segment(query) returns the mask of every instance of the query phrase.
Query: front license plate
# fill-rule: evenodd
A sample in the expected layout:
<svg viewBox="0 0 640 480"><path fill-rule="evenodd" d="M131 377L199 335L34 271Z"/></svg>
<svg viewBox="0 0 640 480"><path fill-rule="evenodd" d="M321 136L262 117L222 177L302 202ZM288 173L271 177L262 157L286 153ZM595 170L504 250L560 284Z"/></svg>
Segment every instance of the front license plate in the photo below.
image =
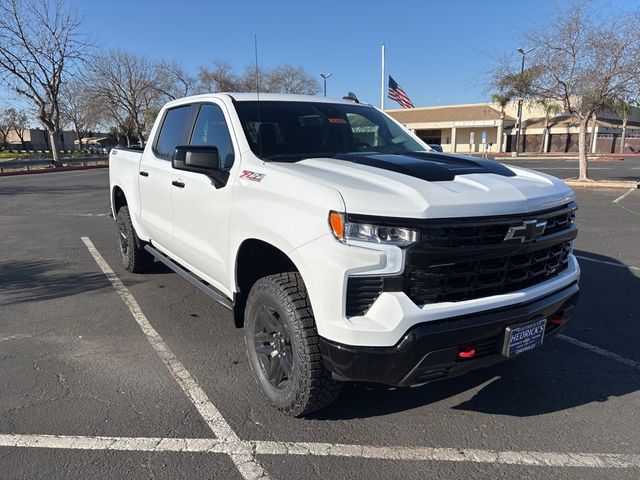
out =
<svg viewBox="0 0 640 480"><path fill-rule="evenodd" d="M546 323L546 318L541 318L532 322L510 326L506 328L505 335L505 339L503 347L503 355L507 357L512 357L514 356L542 345L543 341Z"/></svg>

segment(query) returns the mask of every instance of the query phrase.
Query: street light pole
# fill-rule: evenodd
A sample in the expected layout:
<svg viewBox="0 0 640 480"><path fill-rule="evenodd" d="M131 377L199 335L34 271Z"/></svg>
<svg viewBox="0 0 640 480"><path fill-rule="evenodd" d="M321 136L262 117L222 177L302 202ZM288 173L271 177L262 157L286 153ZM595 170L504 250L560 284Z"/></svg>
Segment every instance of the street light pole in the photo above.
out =
<svg viewBox="0 0 640 480"><path fill-rule="evenodd" d="M519 150L521 133L522 111L522 106L523 100L522 96L524 92L520 91L518 100L517 121L516 140L515 151L511 153L515 156L519 155ZM524 72L525 60L526 53L527 54L534 50L532 49L526 51L522 48L518 48L517 51L522 55L521 63L520 82L522 82L522 76Z"/></svg>
<svg viewBox="0 0 640 480"><path fill-rule="evenodd" d="M327 80L330 76L331 78L332 73L322 73L320 74L323 79L323 89L324 95L326 98L327 94Z"/></svg>

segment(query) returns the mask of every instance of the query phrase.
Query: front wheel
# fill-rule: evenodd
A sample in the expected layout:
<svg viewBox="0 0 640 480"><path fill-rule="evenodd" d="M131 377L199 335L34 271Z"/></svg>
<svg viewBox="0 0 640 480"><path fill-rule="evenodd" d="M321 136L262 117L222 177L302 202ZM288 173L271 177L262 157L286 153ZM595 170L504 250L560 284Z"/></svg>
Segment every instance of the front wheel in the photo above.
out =
<svg viewBox="0 0 640 480"><path fill-rule="evenodd" d="M250 363L259 386L268 399L281 411L293 416L302 416L325 407L334 401L340 393L342 384L334 380L324 366L318 344L318 334L305 286L299 273L290 272L265 277L258 280L250 291L245 311L245 342Z"/></svg>

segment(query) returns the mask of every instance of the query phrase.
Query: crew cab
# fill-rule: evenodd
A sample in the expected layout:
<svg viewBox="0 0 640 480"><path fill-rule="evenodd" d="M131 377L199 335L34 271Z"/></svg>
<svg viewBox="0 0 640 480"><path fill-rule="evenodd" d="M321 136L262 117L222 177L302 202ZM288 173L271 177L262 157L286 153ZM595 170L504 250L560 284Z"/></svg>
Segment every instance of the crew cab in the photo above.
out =
<svg viewBox="0 0 640 480"><path fill-rule="evenodd" d="M161 261L216 301L230 309L236 325L243 328L249 362L262 392L281 411L299 417L329 404L338 396L343 381L374 382L397 386L424 384L520 355L557 335L571 318L578 295L579 266L571 250L577 233L574 193L561 181L548 175L487 160L437 152L385 113L350 96L341 100L295 95L220 93L189 97L167 103L160 111L143 151L113 149L109 165L112 214L117 222L118 244L124 266L130 271L142 273Z"/></svg>

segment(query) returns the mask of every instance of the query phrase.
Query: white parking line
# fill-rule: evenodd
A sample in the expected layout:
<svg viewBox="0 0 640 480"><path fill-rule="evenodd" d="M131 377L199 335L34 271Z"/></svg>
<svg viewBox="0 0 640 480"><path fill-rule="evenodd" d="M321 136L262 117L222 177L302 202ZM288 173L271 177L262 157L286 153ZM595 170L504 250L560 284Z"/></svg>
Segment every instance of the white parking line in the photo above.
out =
<svg viewBox="0 0 640 480"><path fill-rule="evenodd" d="M244 441L237 443L231 443L218 439L184 438L109 437L97 436L70 436L20 434L16 435L0 435L0 447L45 448L55 449L84 450L140 451L149 452L183 452L239 454L249 449L259 455L295 455L345 457L387 460L466 462L551 467L614 468L640 468L640 455L630 454L537 452L533 451L499 451L478 449L417 447L392 447L348 444L275 442L269 441Z"/></svg>
<svg viewBox="0 0 640 480"><path fill-rule="evenodd" d="M152 346L165 365L218 439L238 448L238 452L230 454L232 460L241 474L246 479L265 479L269 478L262 466L255 459L254 453L242 442L187 369L178 359L147 319L136 300L97 250L89 238L81 237L84 243L100 268L129 309L131 313Z"/></svg>
<svg viewBox="0 0 640 480"><path fill-rule="evenodd" d="M64 449L75 450L106 450L129 451L164 452L193 452L230 453L232 446L220 439L195 439L173 438L131 437L83 436L47 435L37 434L5 434L0 436L0 447L18 447Z"/></svg>
<svg viewBox="0 0 640 480"><path fill-rule="evenodd" d="M640 271L639 267L632 266L620 263L613 262L600 260L587 257L578 255L575 255L576 258L583 260L589 261L591 262L603 264L620 268L624 268L637 271Z"/></svg>
<svg viewBox="0 0 640 480"><path fill-rule="evenodd" d="M103 217L108 216L111 214L109 213L60 213L59 216L69 216L90 217Z"/></svg>
<svg viewBox="0 0 640 480"><path fill-rule="evenodd" d="M560 467L623 468L640 468L640 455L626 454L601 454L579 453L493 451L489 450L448 448L416 447L388 447L319 443L295 443L262 441L255 442L257 454L288 454L351 457L374 459L467 462L516 465Z"/></svg>
<svg viewBox="0 0 640 480"><path fill-rule="evenodd" d="M629 190L614 200L613 201L612 203L617 203L624 199L624 198L635 190L637 189L635 188L630 188Z"/></svg>
<svg viewBox="0 0 640 480"><path fill-rule="evenodd" d="M589 350L593 352L611 359L626 365L635 369L640 370L640 362L623 357L615 353L601 348L583 341L562 334L557 337L558 338L575 345Z"/></svg>
<svg viewBox="0 0 640 480"><path fill-rule="evenodd" d="M550 167L544 166L544 163L532 168L538 168L546 170L577 170L578 168L577 166L573 167ZM609 167L589 167L589 170L607 170L612 169Z"/></svg>

